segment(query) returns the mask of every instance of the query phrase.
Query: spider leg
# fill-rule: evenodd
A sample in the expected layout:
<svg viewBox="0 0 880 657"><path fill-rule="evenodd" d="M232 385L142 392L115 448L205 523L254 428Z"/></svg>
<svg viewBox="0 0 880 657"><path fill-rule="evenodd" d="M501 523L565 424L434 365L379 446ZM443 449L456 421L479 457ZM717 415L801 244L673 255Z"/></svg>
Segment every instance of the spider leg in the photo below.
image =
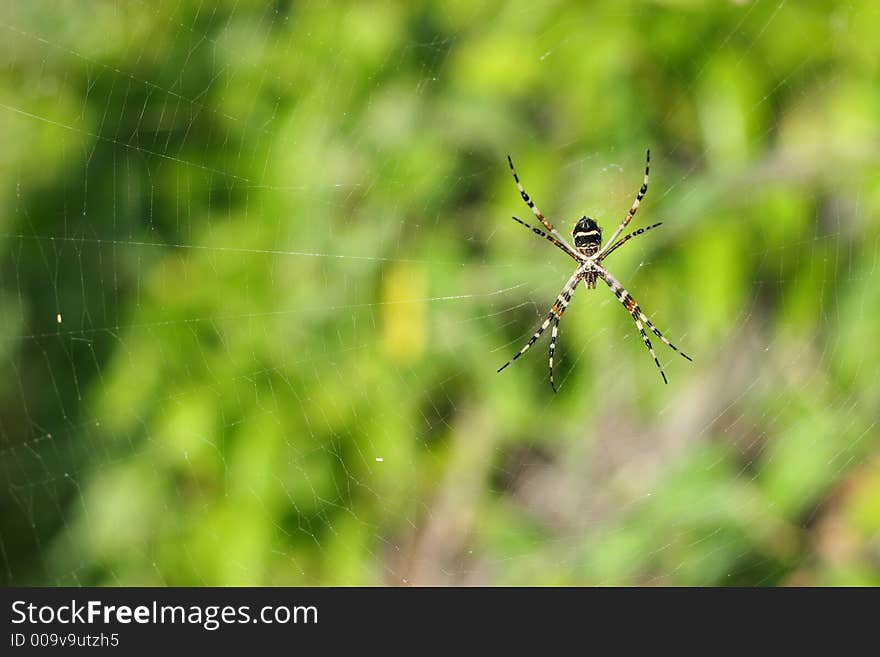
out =
<svg viewBox="0 0 880 657"><path fill-rule="evenodd" d="M535 215L548 231L559 240L559 245L574 258L578 260L576 251L566 243L563 237L544 216L541 212L535 205L524 189L519 179L510 156L508 154L508 160L511 171L517 186L523 199Z"/></svg>
<svg viewBox="0 0 880 657"><path fill-rule="evenodd" d="M551 339L549 347L549 370L550 384L555 394L557 391L554 381L554 355L556 347L558 335L558 330L562 315L578 285L575 286L566 296L564 306L554 322L551 334Z"/></svg>
<svg viewBox="0 0 880 657"><path fill-rule="evenodd" d="M639 229L622 237L607 250L602 257L602 259L607 257L615 250L621 246L627 241L632 238L640 235L663 224L660 222L656 223L656 224Z"/></svg>
<svg viewBox="0 0 880 657"><path fill-rule="evenodd" d="M529 229L536 234L543 237L568 254L580 263L581 261L571 253L571 251L565 243L561 242L557 239L541 230L533 227L514 216L512 218L519 223Z"/></svg>
<svg viewBox="0 0 880 657"><path fill-rule="evenodd" d="M632 296L628 292L608 271L598 265L594 265L599 275L606 283L633 319L639 331L665 382L667 382L666 376L649 340L644 330L643 323L665 344L688 360L693 361L688 355L681 351L664 336L657 327L653 325Z"/></svg>
<svg viewBox="0 0 880 657"><path fill-rule="evenodd" d="M693 362L693 359L685 353L680 350L666 338L658 328L652 324L648 318L642 312L639 308L640 317L651 330L660 340L674 351L689 361Z"/></svg>
<svg viewBox="0 0 880 657"><path fill-rule="evenodd" d="M562 289L544 321L534 334L529 340L513 358L508 361L497 370L499 373L512 363L521 357L540 337L554 319L558 322L565 310L571 297L572 291L577 285L582 276L582 272L579 268L568 281Z"/></svg>
<svg viewBox="0 0 880 657"><path fill-rule="evenodd" d="M633 314L632 316L643 340L650 354L653 358L656 365L659 370L665 384L669 384L664 371L657 357L650 340L645 332L644 327L639 319L638 320Z"/></svg>
<svg viewBox="0 0 880 657"><path fill-rule="evenodd" d="M650 160L650 150L647 150L646 159L646 163L644 180L635 200L628 213L623 221L612 236L606 243L605 248L604 246L595 257L601 257L608 249L611 244L615 242L623 230L631 220L635 214L642 200L646 194L648 188Z"/></svg>

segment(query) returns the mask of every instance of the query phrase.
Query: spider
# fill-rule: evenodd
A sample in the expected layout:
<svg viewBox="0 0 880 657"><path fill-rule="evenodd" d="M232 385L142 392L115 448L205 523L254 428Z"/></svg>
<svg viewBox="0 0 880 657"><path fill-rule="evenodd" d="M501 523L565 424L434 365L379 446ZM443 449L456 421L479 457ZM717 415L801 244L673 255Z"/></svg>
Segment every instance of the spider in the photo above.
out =
<svg viewBox="0 0 880 657"><path fill-rule="evenodd" d="M666 375L657 357L645 330L645 325L664 343L689 361L693 360L670 342L648 318L634 299L626 290L602 265L603 260L629 240L659 226L662 222L639 229L617 239L632 219L645 195L648 187L651 150L647 150L644 181L627 215L612 236L602 246L602 230L594 220L584 215L575 225L572 233L574 245L570 245L537 208L521 184L510 156L508 160L513 177L524 201L549 233L529 225L514 216L514 220L549 241L576 261L577 267L562 289L544 321L534 334L514 357L498 369L499 373L523 355L540 337L552 322L553 326L549 348L550 382L552 389L556 392L553 374L554 357L560 321L580 281L583 280L587 289L595 289L597 277L605 282L631 316L665 383L668 383Z"/></svg>

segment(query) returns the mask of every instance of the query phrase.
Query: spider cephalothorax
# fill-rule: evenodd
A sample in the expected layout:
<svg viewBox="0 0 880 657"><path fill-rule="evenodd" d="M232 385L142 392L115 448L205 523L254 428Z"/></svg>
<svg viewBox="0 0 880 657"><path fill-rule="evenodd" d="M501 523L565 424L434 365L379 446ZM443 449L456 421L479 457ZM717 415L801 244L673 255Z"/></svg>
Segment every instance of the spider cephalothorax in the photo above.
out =
<svg viewBox="0 0 880 657"><path fill-rule="evenodd" d="M552 322L553 324L549 349L550 384L556 391L553 376L554 355L561 318L582 279L588 289L595 288L596 280L600 278L605 282L633 319L646 347L653 358L665 383L667 378L645 331L645 326L664 343L685 358L691 360L689 356L678 350L647 317L633 297L602 265L603 260L630 239L660 225L659 223L636 230L618 239L619 235L632 219L647 191L649 175L650 154L648 150L643 183L626 217L603 247L601 230L593 219L583 215L572 231L574 246L570 245L536 207L520 182L510 157L508 156L511 171L523 199L548 232L532 227L515 217L512 218L552 243L576 261L577 267L561 291L542 324L535 333L515 356L498 370L499 372L521 356L535 343Z"/></svg>

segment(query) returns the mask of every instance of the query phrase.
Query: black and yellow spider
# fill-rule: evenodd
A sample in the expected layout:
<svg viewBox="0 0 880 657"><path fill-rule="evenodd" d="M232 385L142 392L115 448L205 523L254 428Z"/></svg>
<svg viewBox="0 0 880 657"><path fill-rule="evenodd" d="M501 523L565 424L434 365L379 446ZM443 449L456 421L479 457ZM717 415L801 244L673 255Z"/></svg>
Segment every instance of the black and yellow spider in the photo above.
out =
<svg viewBox="0 0 880 657"><path fill-rule="evenodd" d="M650 154L648 149L644 180L635 200L625 218L609 240L602 247L602 231L593 219L584 215L576 224L572 232L574 243L573 247L562 237L534 204L520 182L510 156L508 158L512 174L523 199L550 234L530 226L516 217L513 219L548 240L575 260L577 268L562 289L543 323L520 351L497 371L500 372L526 352L539 338L553 321L553 326L549 348L550 381L552 388L556 391L553 375L554 355L557 340L559 323L579 282L583 280L587 289L594 289L598 277L604 281L630 314L665 383L667 379L644 328L643 323L664 343L689 361L693 360L673 345L647 317L633 298L623 287L601 264L604 259L628 240L662 224L662 222L637 230L617 239L620 234L632 219L647 191L649 178Z"/></svg>

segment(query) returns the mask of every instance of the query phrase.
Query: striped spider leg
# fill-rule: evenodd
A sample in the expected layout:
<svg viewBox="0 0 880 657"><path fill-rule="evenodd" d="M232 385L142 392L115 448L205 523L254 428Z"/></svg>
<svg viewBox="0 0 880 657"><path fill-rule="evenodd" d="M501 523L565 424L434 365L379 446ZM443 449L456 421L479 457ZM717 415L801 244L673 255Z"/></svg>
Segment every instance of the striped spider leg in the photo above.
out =
<svg viewBox="0 0 880 657"><path fill-rule="evenodd" d="M658 223L639 229L628 234L621 238L606 251L602 256L601 260L603 260L609 256L612 252L621 246L627 241L634 237L638 236L652 229L660 226L663 222L658 222Z"/></svg>
<svg viewBox="0 0 880 657"><path fill-rule="evenodd" d="M662 342L686 359L692 362L692 358L680 350L664 336L660 330L651 322L631 295L607 270L597 264L594 264L598 276L605 282L633 319L636 326L663 379L664 383L668 383L665 373L656 355L650 340L645 331L643 324L647 326Z"/></svg>
<svg viewBox="0 0 880 657"><path fill-rule="evenodd" d="M637 212L640 204L647 192L649 180L650 158L650 150L648 149L646 153L646 165L643 183L628 213L620 225L601 250L597 254L600 262L603 255L609 250L609 246L615 241L623 230L629 223Z"/></svg>
<svg viewBox="0 0 880 657"><path fill-rule="evenodd" d="M508 161L512 175L523 199L538 219L556 240L550 240L559 248L567 253L572 257L577 260L577 254L535 205L524 189L519 179L510 156L508 154Z"/></svg>
<svg viewBox="0 0 880 657"><path fill-rule="evenodd" d="M561 311L556 318L553 325L549 347L549 376L551 387L555 394L557 391L554 380L554 355L557 342L559 325L562 317ZM568 304L574 292L574 288L566 294L564 301L563 310ZM575 284L575 289L577 285Z"/></svg>
<svg viewBox="0 0 880 657"><path fill-rule="evenodd" d="M515 216L511 218L537 235L543 237L555 245L566 253L575 260L579 264L583 262L583 258L578 256L565 241L561 241L554 237L537 228L535 228L521 220Z"/></svg>
<svg viewBox="0 0 880 657"><path fill-rule="evenodd" d="M601 227L590 217L584 216L576 223L572 232L573 245L566 242L533 203L521 184L509 155L508 160L515 181L523 199L548 231L535 228L515 217L513 219L537 235L546 239L575 260L578 267L558 295L546 318L534 334L516 355L497 370L500 372L523 355L540 337L552 323L549 357L550 383L555 393L554 370L554 357L561 319L581 279L587 289L594 289L599 278L605 282L632 318L665 383L669 383L646 331L645 326L665 344L688 360L693 360L673 345L648 318L631 295L602 265L603 260L631 239L661 225L657 223L631 232L617 239L635 215L648 187L650 160L650 151L647 151L644 181L627 215L609 240L603 244Z"/></svg>
<svg viewBox="0 0 880 657"><path fill-rule="evenodd" d="M553 356L558 328L558 324L561 319L578 284L583 277L587 265L581 265L568 280L562 289L544 321L520 351L497 370L499 373L523 355L540 337L553 320L555 322L550 351L550 366L552 379Z"/></svg>

